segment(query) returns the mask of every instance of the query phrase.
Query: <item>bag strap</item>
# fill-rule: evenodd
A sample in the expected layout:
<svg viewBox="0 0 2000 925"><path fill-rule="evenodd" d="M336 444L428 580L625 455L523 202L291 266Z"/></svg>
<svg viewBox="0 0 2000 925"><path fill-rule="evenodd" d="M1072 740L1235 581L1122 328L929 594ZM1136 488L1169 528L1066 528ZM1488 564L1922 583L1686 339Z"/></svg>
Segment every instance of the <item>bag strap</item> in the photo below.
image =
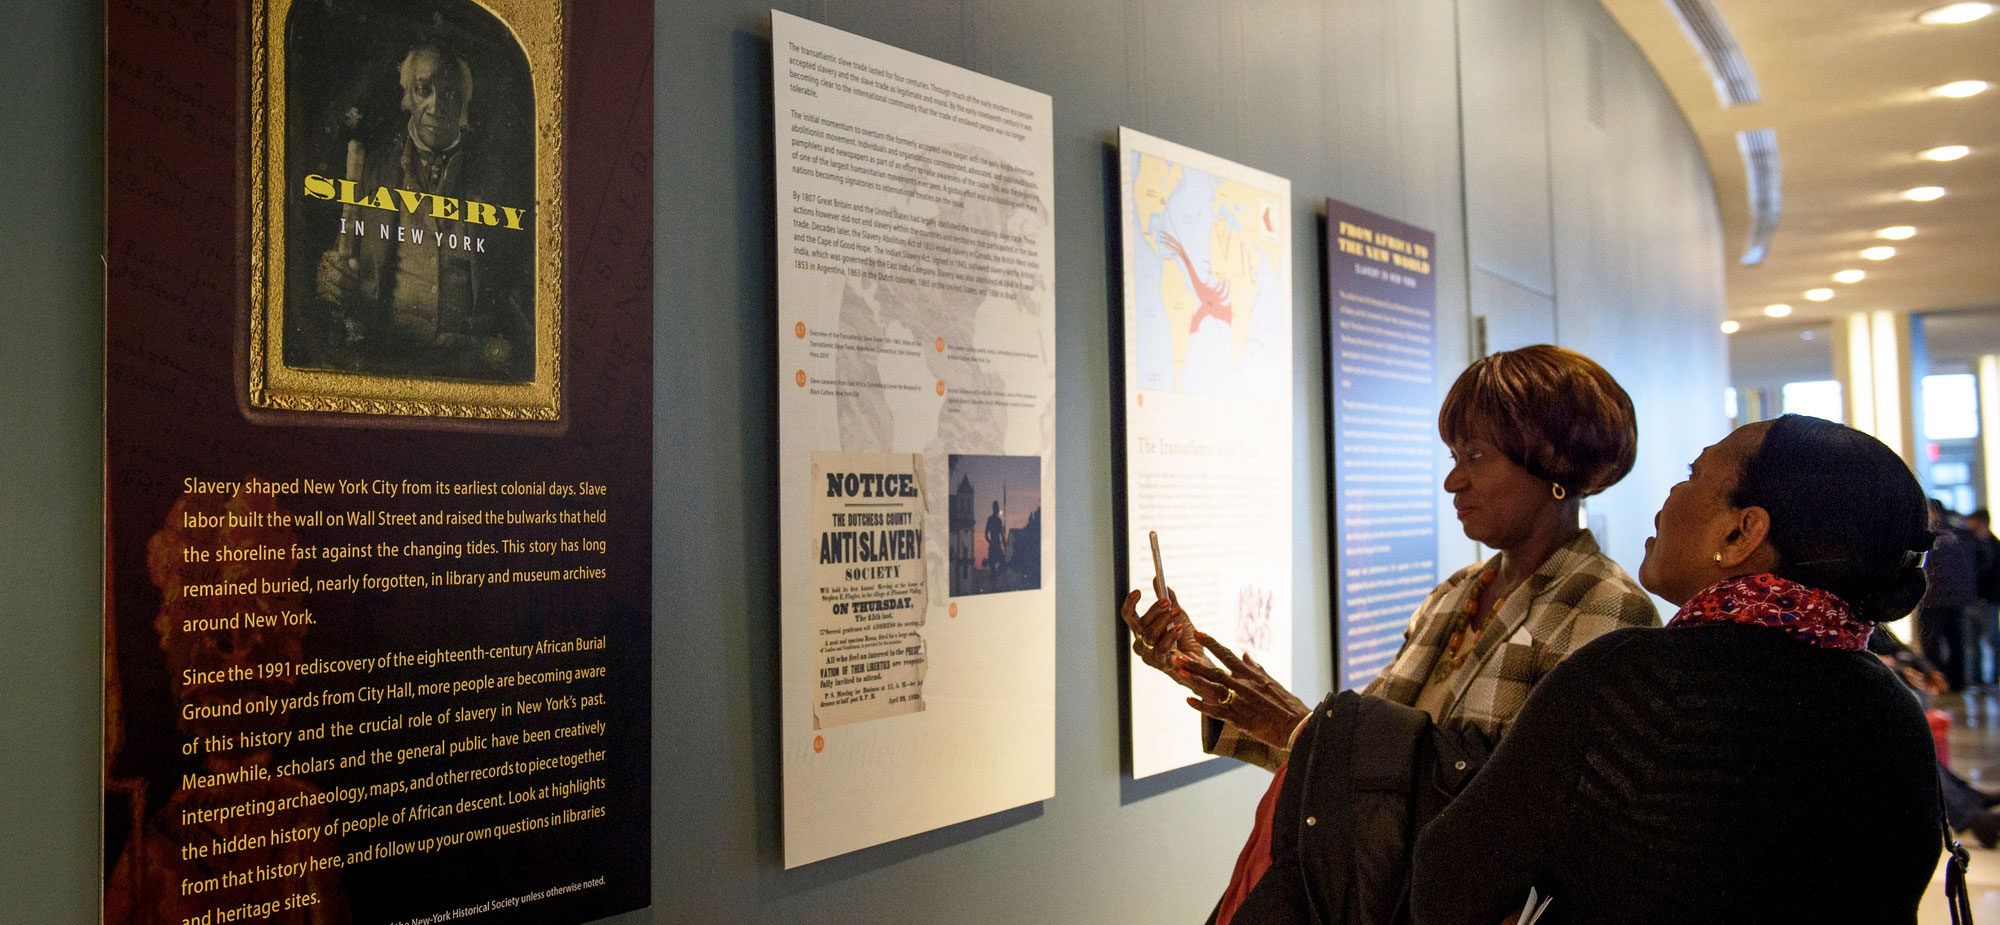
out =
<svg viewBox="0 0 2000 925"><path fill-rule="evenodd" d="M1969 864L1969 853L1955 838L1944 810L1943 794L1940 788L1940 824L1945 855L1946 873L1945 889L1952 925L1974 925L1966 877Z"/></svg>

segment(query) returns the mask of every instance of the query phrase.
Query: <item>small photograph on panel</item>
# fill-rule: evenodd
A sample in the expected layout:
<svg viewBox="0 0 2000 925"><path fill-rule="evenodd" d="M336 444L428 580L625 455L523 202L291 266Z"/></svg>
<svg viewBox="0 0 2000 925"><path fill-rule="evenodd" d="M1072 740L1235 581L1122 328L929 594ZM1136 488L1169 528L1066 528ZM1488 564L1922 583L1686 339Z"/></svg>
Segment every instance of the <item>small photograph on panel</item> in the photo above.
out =
<svg viewBox="0 0 2000 925"><path fill-rule="evenodd" d="M1237 588L1237 604L1236 637L1241 649L1261 659L1273 650L1273 593L1270 588L1259 584L1243 584Z"/></svg>
<svg viewBox="0 0 2000 925"><path fill-rule="evenodd" d="M1042 541L1042 460L1039 456L953 455L949 456L950 593L953 597L1037 589L1041 587Z"/></svg>

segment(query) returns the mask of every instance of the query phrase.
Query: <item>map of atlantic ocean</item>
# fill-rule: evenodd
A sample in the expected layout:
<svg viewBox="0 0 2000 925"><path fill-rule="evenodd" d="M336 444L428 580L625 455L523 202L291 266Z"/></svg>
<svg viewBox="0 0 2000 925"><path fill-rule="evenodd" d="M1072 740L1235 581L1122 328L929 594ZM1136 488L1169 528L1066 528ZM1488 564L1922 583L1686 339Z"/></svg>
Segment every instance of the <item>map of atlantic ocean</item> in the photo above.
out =
<svg viewBox="0 0 2000 925"><path fill-rule="evenodd" d="M1291 308L1285 296L1289 257L1282 194L1198 170L1157 155L1127 149L1127 172L1133 178L1128 208L1137 255L1127 285L1134 287L1138 321L1134 330L1136 388L1252 398L1280 398L1292 385L1282 371L1286 365L1270 354L1288 342L1283 335Z"/></svg>

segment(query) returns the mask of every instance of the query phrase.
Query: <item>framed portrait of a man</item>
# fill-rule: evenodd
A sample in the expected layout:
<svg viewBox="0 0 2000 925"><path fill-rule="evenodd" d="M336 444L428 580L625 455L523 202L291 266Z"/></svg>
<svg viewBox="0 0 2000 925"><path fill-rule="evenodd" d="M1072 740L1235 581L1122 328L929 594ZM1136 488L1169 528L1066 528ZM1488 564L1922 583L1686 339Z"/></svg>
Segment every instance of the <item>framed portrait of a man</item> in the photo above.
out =
<svg viewBox="0 0 2000 925"><path fill-rule="evenodd" d="M368 415L391 426L465 422L558 429L563 419L563 4L552 0L252 0L250 64L249 289L243 382L250 413Z"/></svg>

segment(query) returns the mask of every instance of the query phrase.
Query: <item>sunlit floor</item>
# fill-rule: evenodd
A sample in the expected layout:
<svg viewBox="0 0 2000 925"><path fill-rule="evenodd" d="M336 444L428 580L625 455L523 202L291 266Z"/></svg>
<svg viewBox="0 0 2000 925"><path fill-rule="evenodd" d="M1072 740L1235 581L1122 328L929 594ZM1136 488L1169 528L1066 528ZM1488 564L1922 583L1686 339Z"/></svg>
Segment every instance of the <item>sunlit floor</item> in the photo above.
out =
<svg viewBox="0 0 2000 925"><path fill-rule="evenodd" d="M2000 793L2000 691L1988 688L1966 694L1940 696L1934 706L1952 713L1954 720L1951 738L1951 764L1958 773L1983 791ZM1975 922L2000 922L2000 850L1982 850L1968 832L1960 838L1971 853L1969 882ZM1940 864L1932 889L1926 894L1919 918L1920 925L1949 925L1950 917L1944 898L1944 867Z"/></svg>

